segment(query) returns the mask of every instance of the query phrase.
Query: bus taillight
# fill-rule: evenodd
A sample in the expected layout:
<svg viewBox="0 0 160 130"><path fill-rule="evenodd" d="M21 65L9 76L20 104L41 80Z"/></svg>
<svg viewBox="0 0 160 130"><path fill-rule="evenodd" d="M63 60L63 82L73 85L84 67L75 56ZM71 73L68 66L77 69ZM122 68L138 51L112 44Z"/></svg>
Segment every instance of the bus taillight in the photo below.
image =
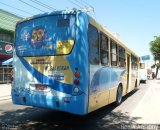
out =
<svg viewBox="0 0 160 130"><path fill-rule="evenodd" d="M80 83L79 79L80 77L80 71L79 73L77 66L75 69L76 71L74 75L75 77L74 84L78 86Z"/></svg>
<svg viewBox="0 0 160 130"><path fill-rule="evenodd" d="M78 72L74 72L76 73L74 74L76 78L79 78L80 76L80 72L76 71Z"/></svg>
<svg viewBox="0 0 160 130"><path fill-rule="evenodd" d="M79 85L80 83L81 82L77 79L75 79L74 82L75 85Z"/></svg>

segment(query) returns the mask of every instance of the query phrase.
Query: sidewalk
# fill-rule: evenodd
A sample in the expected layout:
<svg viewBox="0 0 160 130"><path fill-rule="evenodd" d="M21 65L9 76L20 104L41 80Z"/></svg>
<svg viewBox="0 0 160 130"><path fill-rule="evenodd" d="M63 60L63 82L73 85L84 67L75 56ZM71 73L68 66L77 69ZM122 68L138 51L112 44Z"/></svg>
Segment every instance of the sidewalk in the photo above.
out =
<svg viewBox="0 0 160 130"><path fill-rule="evenodd" d="M10 100L11 98L11 84L0 84L0 102Z"/></svg>
<svg viewBox="0 0 160 130"><path fill-rule="evenodd" d="M143 96L141 100L134 111L132 112L131 116L134 117L140 117L137 121L137 123L142 124L160 124L160 110L159 112L160 108L160 101L159 103L160 97L160 80L149 80L147 81L148 87L148 89L144 96Z"/></svg>

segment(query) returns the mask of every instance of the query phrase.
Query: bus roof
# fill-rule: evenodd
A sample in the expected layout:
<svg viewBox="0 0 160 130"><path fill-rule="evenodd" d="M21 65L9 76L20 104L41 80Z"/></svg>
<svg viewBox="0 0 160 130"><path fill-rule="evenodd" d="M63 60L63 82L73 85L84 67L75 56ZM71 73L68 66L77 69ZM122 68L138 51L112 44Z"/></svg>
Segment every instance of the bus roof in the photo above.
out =
<svg viewBox="0 0 160 130"><path fill-rule="evenodd" d="M32 19L39 18L45 16L55 15L62 14L75 14L76 12L76 10L70 10L72 11L64 10L58 10L60 11L55 11L43 13L44 14L39 14L26 18L22 20L17 23L18 24L22 22L24 22Z"/></svg>

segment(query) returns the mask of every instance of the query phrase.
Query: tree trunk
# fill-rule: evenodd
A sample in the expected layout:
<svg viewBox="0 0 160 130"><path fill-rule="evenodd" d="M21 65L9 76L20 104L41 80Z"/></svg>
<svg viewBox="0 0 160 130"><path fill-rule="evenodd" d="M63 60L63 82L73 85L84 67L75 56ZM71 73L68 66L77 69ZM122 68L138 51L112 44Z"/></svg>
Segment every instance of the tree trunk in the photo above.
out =
<svg viewBox="0 0 160 130"><path fill-rule="evenodd" d="M160 66L156 66L156 78L157 78L159 67Z"/></svg>
<svg viewBox="0 0 160 130"><path fill-rule="evenodd" d="M157 64L156 69L156 77L157 79L158 72L160 65L160 58L159 60L159 64Z"/></svg>

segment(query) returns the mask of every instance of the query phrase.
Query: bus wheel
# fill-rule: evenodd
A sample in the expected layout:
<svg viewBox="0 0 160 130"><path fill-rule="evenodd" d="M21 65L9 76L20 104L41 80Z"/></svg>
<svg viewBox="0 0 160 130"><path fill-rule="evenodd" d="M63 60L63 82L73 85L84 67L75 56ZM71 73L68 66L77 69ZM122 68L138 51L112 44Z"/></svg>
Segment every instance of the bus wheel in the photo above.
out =
<svg viewBox="0 0 160 130"><path fill-rule="evenodd" d="M117 106L121 104L122 100L122 87L123 86L119 85L117 90L116 103Z"/></svg>
<svg viewBox="0 0 160 130"><path fill-rule="evenodd" d="M135 82L135 88L136 90L138 86L137 83L137 79Z"/></svg>

